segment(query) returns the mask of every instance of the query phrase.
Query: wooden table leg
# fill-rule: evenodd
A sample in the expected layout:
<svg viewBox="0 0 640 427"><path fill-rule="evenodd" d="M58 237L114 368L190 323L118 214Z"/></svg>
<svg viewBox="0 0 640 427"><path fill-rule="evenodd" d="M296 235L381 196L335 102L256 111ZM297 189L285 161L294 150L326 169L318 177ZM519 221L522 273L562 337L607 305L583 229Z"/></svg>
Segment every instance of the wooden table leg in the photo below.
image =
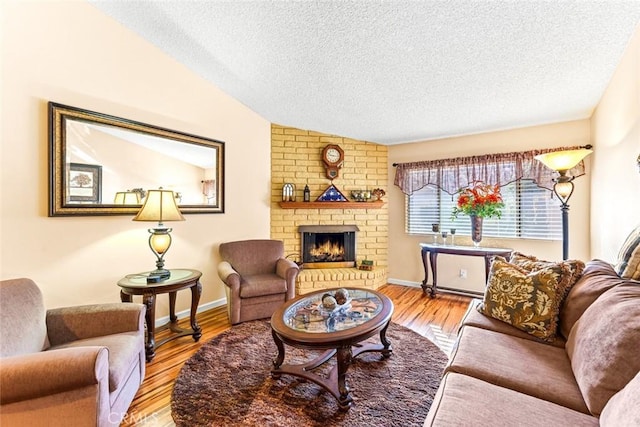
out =
<svg viewBox="0 0 640 427"><path fill-rule="evenodd" d="M123 290L120 290L120 297L122 302L133 302L133 296L125 293L124 294Z"/></svg>
<svg viewBox="0 0 640 427"><path fill-rule="evenodd" d="M155 301L156 295L153 293L145 293L143 296L143 303L146 307L145 319L147 326L147 338L145 346L146 358L147 362L150 362L155 356Z"/></svg>
<svg viewBox="0 0 640 427"><path fill-rule="evenodd" d="M487 282L489 277L489 276L491 264L491 260L493 256L494 255L488 254L484 256L485 260L485 286Z"/></svg>
<svg viewBox="0 0 640 427"><path fill-rule="evenodd" d="M381 351L383 358L389 358L391 355L392 351L391 347L391 343L386 337L386 332L390 323L390 321L389 321L380 332L380 339L383 346L383 348Z"/></svg>
<svg viewBox="0 0 640 427"><path fill-rule="evenodd" d="M337 370L338 390L340 394L338 401L339 406L341 410L348 410L352 404L353 399L350 395L350 390L346 382L346 373L352 361L352 349L351 346L337 348Z"/></svg>
<svg viewBox="0 0 640 427"><path fill-rule="evenodd" d="M428 275L429 277L428 271L427 258L428 250L422 247L421 251L421 255L423 264L424 272L424 279L421 286L423 290L423 294L426 294L428 289Z"/></svg>
<svg viewBox="0 0 640 427"><path fill-rule="evenodd" d="M276 379L280 377L280 374L273 371L279 369L284 361L285 353L285 349L283 343L274 331L272 329L272 336L277 347L278 353L276 357L273 361L273 369L271 372L271 376Z"/></svg>
<svg viewBox="0 0 640 427"><path fill-rule="evenodd" d="M170 322L173 324L177 323L177 317L175 313L175 307L176 301L177 291L172 291L174 292L169 292L169 298Z"/></svg>
<svg viewBox="0 0 640 427"><path fill-rule="evenodd" d="M202 288L200 281L197 281L195 285L191 287L191 293L192 297L190 315L190 321L191 327L193 331L193 338L196 342L202 337L201 328L197 321L196 315Z"/></svg>
<svg viewBox="0 0 640 427"><path fill-rule="evenodd" d="M433 280L431 288L430 298L434 298L436 294L437 282L437 260L438 252L434 251L431 251L429 255L429 259L432 272Z"/></svg>

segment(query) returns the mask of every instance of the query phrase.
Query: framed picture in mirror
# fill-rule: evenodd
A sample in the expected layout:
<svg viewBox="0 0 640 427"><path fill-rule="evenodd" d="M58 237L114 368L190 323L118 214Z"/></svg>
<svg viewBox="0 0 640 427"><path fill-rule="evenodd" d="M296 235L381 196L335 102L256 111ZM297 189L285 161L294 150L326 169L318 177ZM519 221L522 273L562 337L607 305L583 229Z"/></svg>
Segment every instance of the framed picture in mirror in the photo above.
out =
<svg viewBox="0 0 640 427"><path fill-rule="evenodd" d="M69 163L69 175L68 179L69 185L69 200L74 202L89 203L101 203L101 193L102 166L96 165L92 165L76 163Z"/></svg>

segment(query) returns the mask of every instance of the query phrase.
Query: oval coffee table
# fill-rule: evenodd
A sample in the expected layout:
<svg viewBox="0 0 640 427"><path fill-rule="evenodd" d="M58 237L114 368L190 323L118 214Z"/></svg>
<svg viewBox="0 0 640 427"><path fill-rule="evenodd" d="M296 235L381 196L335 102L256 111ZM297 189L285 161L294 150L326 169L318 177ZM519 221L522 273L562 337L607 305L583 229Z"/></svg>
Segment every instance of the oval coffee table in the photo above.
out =
<svg viewBox="0 0 640 427"><path fill-rule="evenodd" d="M312 381L327 390L336 398L341 409L346 410L351 406L353 400L346 382L346 373L353 359L364 352L380 351L383 358L388 358L392 352L391 344L386 338L386 331L390 322L394 307L392 302L388 297L372 290L352 288L347 288L350 298L348 302L331 312L323 309L321 299L325 293L335 294L337 288L323 290L299 296L287 302L274 313L271 319L272 335L278 350L277 358L273 361L272 377L277 378L282 374L290 374ZM285 357L285 344L298 348L326 351L312 361L300 365L283 364ZM335 354L337 362L327 377L311 372L331 359ZM362 344L360 342L378 333L380 337L380 343L370 343Z"/></svg>

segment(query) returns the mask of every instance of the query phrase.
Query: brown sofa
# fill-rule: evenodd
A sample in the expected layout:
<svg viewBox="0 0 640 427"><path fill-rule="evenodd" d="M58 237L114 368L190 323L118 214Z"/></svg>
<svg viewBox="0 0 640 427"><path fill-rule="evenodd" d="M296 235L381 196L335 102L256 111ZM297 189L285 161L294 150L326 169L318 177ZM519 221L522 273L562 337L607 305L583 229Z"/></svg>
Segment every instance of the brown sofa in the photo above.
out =
<svg viewBox="0 0 640 427"><path fill-rule="evenodd" d="M145 371L144 323L145 308L142 304L124 303L97 304L45 310L42 295L36 284L28 278L0 281L0 426L118 426L125 415L144 377Z"/></svg>
<svg viewBox="0 0 640 427"><path fill-rule="evenodd" d="M620 279L611 264L598 260L587 262L582 276L569 292L559 312L559 337L552 343L544 342L508 324L480 313L477 309L482 300L473 300L463 320L454 349L426 420L424 426L582 426L605 426L609 427L640 426L640 281Z"/></svg>

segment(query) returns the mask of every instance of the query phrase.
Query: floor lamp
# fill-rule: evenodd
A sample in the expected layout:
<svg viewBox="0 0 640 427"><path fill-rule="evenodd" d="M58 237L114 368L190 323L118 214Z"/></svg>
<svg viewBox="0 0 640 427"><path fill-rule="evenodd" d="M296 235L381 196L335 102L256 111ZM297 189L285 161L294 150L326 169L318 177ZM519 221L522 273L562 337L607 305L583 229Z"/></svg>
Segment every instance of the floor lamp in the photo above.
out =
<svg viewBox="0 0 640 427"><path fill-rule="evenodd" d="M551 169L558 172L559 176L553 180L554 184L553 190L555 194L561 202L562 222L563 248L563 260L568 260L569 244L568 214L569 208L568 202L573 192L574 188L573 181L575 177L567 175L567 172L574 167L587 156L593 152L591 144L575 150L555 151L535 156L535 158Z"/></svg>

